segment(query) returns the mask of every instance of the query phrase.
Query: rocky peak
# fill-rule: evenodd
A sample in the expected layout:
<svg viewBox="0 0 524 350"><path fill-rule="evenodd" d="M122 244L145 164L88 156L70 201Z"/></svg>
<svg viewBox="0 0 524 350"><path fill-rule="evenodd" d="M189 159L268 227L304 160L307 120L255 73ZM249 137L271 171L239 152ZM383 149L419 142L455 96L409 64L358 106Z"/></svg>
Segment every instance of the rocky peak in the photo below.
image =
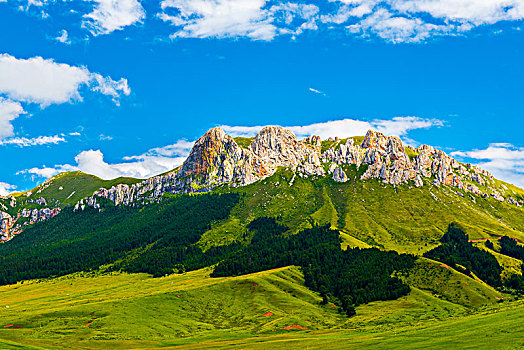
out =
<svg viewBox="0 0 524 350"><path fill-rule="evenodd" d="M233 138L225 133L221 128L212 128L196 142L187 159L178 171L150 178L132 186L115 186L108 190L102 189L93 195L86 205L96 205L96 196L107 198L118 204L128 205L138 201L157 200L166 192L180 193L189 192L205 192L222 185L235 186L244 186L273 175L279 167L287 167L302 177L326 175L325 167L336 182L344 182L349 180L346 174L340 166L344 164L355 165L358 169L363 163L367 168L359 180L375 178L392 185L410 183L417 187L428 184L452 186L479 195L502 199L514 204L521 205L511 198L505 198L499 194L484 194L473 182L485 187L490 186L497 187L490 173L469 164L462 165L442 151L426 145L410 150L417 156L411 161L400 138L395 136L387 136L374 130L368 130L362 144L355 144L351 137L345 143L337 139L332 139L335 144L329 149L321 153L322 142L319 136L309 136L300 142L292 131L278 126L266 126L257 134L248 148L240 148ZM432 178L428 182L423 178Z"/></svg>
<svg viewBox="0 0 524 350"><path fill-rule="evenodd" d="M226 134L223 129L217 127L211 129L198 139L179 172L182 175L189 176L199 174L205 174L218 168L228 157L237 156L241 153L241 150L232 137Z"/></svg>
<svg viewBox="0 0 524 350"><path fill-rule="evenodd" d="M254 154L262 158L280 159L285 158L293 157L293 151L297 148L298 140L291 130L276 126L266 126L257 134L250 146Z"/></svg>
<svg viewBox="0 0 524 350"><path fill-rule="evenodd" d="M387 145L388 139L388 137L381 133L370 129L366 134L365 138L361 145L362 148L375 148L381 150L385 150Z"/></svg>

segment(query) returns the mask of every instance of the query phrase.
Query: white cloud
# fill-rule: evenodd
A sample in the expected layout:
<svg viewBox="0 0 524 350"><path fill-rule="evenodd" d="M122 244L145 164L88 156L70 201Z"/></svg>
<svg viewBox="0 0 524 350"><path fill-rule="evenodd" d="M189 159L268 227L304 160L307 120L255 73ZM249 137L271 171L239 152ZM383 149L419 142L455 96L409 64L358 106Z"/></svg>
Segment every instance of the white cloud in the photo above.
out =
<svg viewBox="0 0 524 350"><path fill-rule="evenodd" d="M470 151L460 151L452 152L451 155L463 159L474 161L479 165L492 173L495 177L514 184L524 189L524 148L516 147L508 143L492 143L485 149L481 150L477 149Z"/></svg>
<svg viewBox="0 0 524 350"><path fill-rule="evenodd" d="M439 127L444 126L443 121L436 119L426 119L418 117L410 116L404 117L395 117L390 120L376 120L372 122L373 128L375 128L379 131L385 134L390 135L403 136L407 134L410 130L421 129L425 129L436 126Z"/></svg>
<svg viewBox="0 0 524 350"><path fill-rule="evenodd" d="M59 35L54 39L62 43L67 45L71 44L71 41L68 36L68 32L64 29L65 30L61 30L59 34Z"/></svg>
<svg viewBox="0 0 524 350"><path fill-rule="evenodd" d="M0 182L0 196L6 196L13 192L16 188L16 186L15 185L11 185L7 183L3 182Z"/></svg>
<svg viewBox="0 0 524 350"><path fill-rule="evenodd" d="M518 20L524 18L524 2L521 0L463 0L406 0L402 1L391 1L392 8L405 13L419 14L426 13L435 18L440 18L450 21L454 21L476 25L490 24L505 20Z"/></svg>
<svg viewBox="0 0 524 350"><path fill-rule="evenodd" d="M309 91L313 93L318 94L325 96L327 95L323 92L319 90L313 88L309 88Z"/></svg>
<svg viewBox="0 0 524 350"><path fill-rule="evenodd" d="M72 167L65 165L59 165L54 167L50 167L36 168L36 167L19 171L15 174L19 175L24 174L29 174L33 175L32 178L36 177L49 178L58 174L61 173L61 172L79 170L74 167Z"/></svg>
<svg viewBox="0 0 524 350"><path fill-rule="evenodd" d="M515 21L524 19L524 1L519 0L367 0L338 0L339 6L337 12L321 15L321 22L335 24L345 24L349 31L366 37L372 34L392 43L413 42L420 42L434 36L451 35L461 35L479 26L492 24L502 21Z"/></svg>
<svg viewBox="0 0 524 350"><path fill-rule="evenodd" d="M435 119L427 119L409 116L407 117L398 117L388 120L383 120L365 121L353 119L344 119L312 124L303 126L284 126L293 131L299 138L314 135L320 136L323 139L336 136L343 137L364 135L370 129L376 129L388 135L405 136L411 130L443 125L442 121ZM220 127L233 136L238 136L251 137L257 134L264 126L235 126L221 125Z"/></svg>
<svg viewBox="0 0 524 350"><path fill-rule="evenodd" d="M160 4L163 10L171 8L176 9L178 13L173 16L163 12L160 16L164 21L168 21L181 29L173 34L173 37L194 37L198 38L215 37L228 37L245 36L253 39L266 40L270 40L276 35L276 28L272 23L270 11L262 9L267 0L165 0Z"/></svg>
<svg viewBox="0 0 524 350"><path fill-rule="evenodd" d="M65 138L61 136L56 135L54 136L41 136L33 138L19 137L0 139L0 145L16 145L22 147L36 146L43 145L53 144L57 144L61 142L66 142Z"/></svg>
<svg viewBox="0 0 524 350"><path fill-rule="evenodd" d="M14 135L14 129L11 123L12 121L22 114L25 113L23 108L20 103L8 100L0 97L0 141L5 137L9 137Z"/></svg>
<svg viewBox="0 0 524 350"><path fill-rule="evenodd" d="M72 66L55 62L51 59L45 59L41 57L35 57L27 59L18 59L7 54L0 54L0 92L13 100L40 104L42 108L52 104L58 104L82 99L80 92L81 87L85 86L96 92L113 97L114 102L118 104L118 99L122 94L129 95L130 91L126 78L115 81L109 77L105 77L97 73L92 73L85 67Z"/></svg>
<svg viewBox="0 0 524 350"><path fill-rule="evenodd" d="M494 24L501 21L515 21L524 19L524 0L518 0L337 0L331 0L321 9L313 4L302 4L284 1L252 0L165 0L161 2L162 11L158 16L179 29L171 37L183 37L204 38L245 37L257 40L271 40L277 36L287 34L294 36L300 34L305 30L319 30L319 24L330 30L346 30L350 33L365 37L373 35L392 43L421 42L435 36L452 35L461 35L479 26Z"/></svg>
<svg viewBox="0 0 524 350"><path fill-rule="evenodd" d="M420 42L425 40L432 35L441 35L450 32L455 27L451 25L436 25L431 23L427 23L418 18L412 18L400 16L396 16L385 9L379 9L356 24L348 25L348 30L353 33L359 33L366 36L371 33L376 35L383 39L393 43L412 42Z"/></svg>
<svg viewBox="0 0 524 350"><path fill-rule="evenodd" d="M318 16L319 8L311 4L302 4L283 2L270 6L268 0L163 0L161 4L162 11L158 16L163 20L177 27L178 31L172 34L172 38L182 37L203 38L213 37L220 38L246 37L255 40L272 40L276 35L287 34L293 35L300 34L305 30L317 30L316 20Z"/></svg>
<svg viewBox="0 0 524 350"><path fill-rule="evenodd" d="M116 30L120 30L127 26L133 25L142 21L145 17L145 12L139 1L135 0L91 0L96 4L95 7L91 13L84 15L86 19L84 26L88 28L94 36L95 35L108 34Z"/></svg>
<svg viewBox="0 0 524 350"><path fill-rule="evenodd" d="M172 170L183 163L189 153L194 142L190 142L185 140L180 140L174 144L158 148L154 148L141 155L135 156L127 156L122 159L126 162L114 163L107 163L104 159L103 153L99 150L90 150L79 153L75 158L76 165L65 164L52 167L35 168L27 169L20 171L16 174L30 174L45 178L51 177L61 172L68 171L78 170L95 175L103 179L113 179L119 177L124 177L147 178L153 176Z"/></svg>

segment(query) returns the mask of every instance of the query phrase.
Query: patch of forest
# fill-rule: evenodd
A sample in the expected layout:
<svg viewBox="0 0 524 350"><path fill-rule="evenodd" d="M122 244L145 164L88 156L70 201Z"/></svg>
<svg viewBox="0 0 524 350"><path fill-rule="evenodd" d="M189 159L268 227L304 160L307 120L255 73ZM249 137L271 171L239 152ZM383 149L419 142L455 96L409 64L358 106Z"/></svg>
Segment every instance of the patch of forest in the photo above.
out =
<svg viewBox="0 0 524 350"><path fill-rule="evenodd" d="M475 247L471 242L468 242L468 236L460 226L455 223L451 223L443 237L440 239L441 245L424 254L425 257L442 262L462 273L470 276L472 271L479 278L491 286L498 287L502 286L501 276L502 268L499 264L494 256L488 252Z"/></svg>
<svg viewBox="0 0 524 350"><path fill-rule="evenodd" d="M54 218L31 227L8 243L0 245L0 285L9 284L23 280L59 276L81 271L89 271L107 264L114 264L113 268L131 272L144 272L159 276L179 270L191 270L216 263L231 250L238 249L234 246L212 249L204 254L195 244L204 232L210 229L212 222L227 219L231 210L240 201L240 194L209 194L193 196L186 195L166 199L159 203L140 207L124 207L106 206L103 212L89 208L80 212L64 210Z"/></svg>
<svg viewBox="0 0 524 350"><path fill-rule="evenodd" d="M320 293L325 303L334 302L349 316L355 315L355 306L373 301L396 299L409 293L410 287L397 278L391 276L393 272L413 267L416 258L412 255L402 254L392 251L384 251L374 248L341 250L339 232L326 226L315 226L301 231L295 235L283 235L289 229L272 218L260 217L247 225L254 233L251 244L218 264L211 277L236 276L291 265L301 266L304 274L306 286Z"/></svg>

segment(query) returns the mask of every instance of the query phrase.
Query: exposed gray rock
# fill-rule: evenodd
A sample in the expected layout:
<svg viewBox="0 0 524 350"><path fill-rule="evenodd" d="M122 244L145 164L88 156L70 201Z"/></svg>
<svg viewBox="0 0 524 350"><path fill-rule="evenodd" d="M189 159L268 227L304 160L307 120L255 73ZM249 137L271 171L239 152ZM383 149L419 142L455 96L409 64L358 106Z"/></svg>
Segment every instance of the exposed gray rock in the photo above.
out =
<svg viewBox="0 0 524 350"><path fill-rule="evenodd" d="M332 177L334 181L339 182L344 182L348 181L347 175L346 174L343 170L342 168L338 167L334 170Z"/></svg>

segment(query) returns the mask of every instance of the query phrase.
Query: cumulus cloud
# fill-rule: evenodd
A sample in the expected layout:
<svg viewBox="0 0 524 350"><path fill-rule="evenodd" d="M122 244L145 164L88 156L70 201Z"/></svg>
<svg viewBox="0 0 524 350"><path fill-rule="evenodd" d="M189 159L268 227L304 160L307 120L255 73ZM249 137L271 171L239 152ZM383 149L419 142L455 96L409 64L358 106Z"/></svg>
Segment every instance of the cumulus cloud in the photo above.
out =
<svg viewBox="0 0 524 350"><path fill-rule="evenodd" d="M269 6L267 0L163 0L161 4L162 11L158 16L163 20L177 27L178 31L172 34L172 38L182 37L203 38L214 37L218 38L237 37L245 37L256 40L271 40L279 34L299 34L308 29L318 29L315 22L319 11L317 6L310 4L299 4L284 2Z"/></svg>
<svg viewBox="0 0 524 350"><path fill-rule="evenodd" d="M6 196L13 192L16 188L16 186L15 185L11 185L7 183L4 182L0 182L0 196Z"/></svg>
<svg viewBox="0 0 524 350"><path fill-rule="evenodd" d="M14 135L14 129L11 123L12 121L25 112L21 104L4 98L0 97L0 141L5 137L9 137Z"/></svg>
<svg viewBox="0 0 524 350"><path fill-rule="evenodd" d="M104 154L99 150L90 150L79 153L75 158L76 164L72 165L70 164L56 165L52 167L33 168L20 171L16 174L29 174L40 177L47 178L54 176L61 172L68 171L78 170L95 175L103 179L113 179L119 177L124 177L147 178L153 176L172 170L183 163L189 153L194 142L190 142L185 140L180 140L174 144L152 149L141 155L123 157L124 162L114 163L109 163L104 160Z"/></svg>
<svg viewBox="0 0 524 350"><path fill-rule="evenodd" d="M124 27L136 24L144 19L146 15L144 9L138 0L93 0L95 7L91 13L84 15L86 19L84 22L84 26L90 30L93 35L109 34L114 31L123 29Z"/></svg>
<svg viewBox="0 0 524 350"><path fill-rule="evenodd" d="M171 23L181 29L174 33L171 37L195 37L199 38L212 37L228 37L245 36L253 39L270 40L276 35L276 28L272 23L269 11L262 9L266 2L266 0L173 0L165 0L160 4L163 10L174 8L178 12L174 15L170 15L166 12L160 13L160 18Z"/></svg>
<svg viewBox="0 0 524 350"><path fill-rule="evenodd" d="M46 167L38 168L36 167L19 171L16 173L17 175L26 174L31 174L33 179L35 177L49 178L58 174L61 172L79 170L74 167L72 167L65 165L58 165L54 167Z"/></svg>
<svg viewBox="0 0 524 350"><path fill-rule="evenodd" d="M86 67L79 67L66 64L58 63L51 59L45 59L39 56L27 59L19 59L7 54L0 54L0 93L13 100L39 104L42 108L52 104L58 104L82 99L80 89L84 86L94 91L112 97L116 104L121 95L130 95L130 90L126 79L122 78L117 81L99 74L90 72Z"/></svg>
<svg viewBox="0 0 524 350"><path fill-rule="evenodd" d="M353 33L357 33L367 37L370 34L374 34L381 38L393 43L412 42L421 42L433 35L441 35L450 33L453 29L457 29L452 25L436 25L432 23L427 23L420 19L394 15L394 14L385 9L379 9L359 22L347 26L348 30Z"/></svg>
<svg viewBox="0 0 524 350"><path fill-rule="evenodd" d="M338 0L339 7L336 13L323 16L321 20L325 23L344 24L351 33L357 33L363 36L375 35L385 40L393 43L412 42L420 42L434 36L451 35L460 35L479 26L492 24L502 21L509 21L522 20L524 16L524 2L520 0L426 0Z"/></svg>
<svg viewBox="0 0 524 350"><path fill-rule="evenodd" d="M291 130L299 137L306 137L311 135L315 135L319 136L323 139L336 136L343 137L364 135L370 129L375 129L388 135L405 136L410 130L427 128L435 126L442 126L443 122L437 119L426 119L418 117L409 116L405 117L398 117L388 120L383 120L365 121L354 119L344 119L312 124L303 126L284 126ZM252 137L258 133L264 126L233 126L223 125L219 127L234 136Z"/></svg>
<svg viewBox="0 0 524 350"><path fill-rule="evenodd" d="M477 163L482 167L491 172L495 177L514 184L524 189L524 148L515 146L508 143L493 143L484 149L477 149L469 151L460 151L452 152L451 155L461 159Z"/></svg>
<svg viewBox="0 0 524 350"><path fill-rule="evenodd" d="M518 0L330 0L320 8L313 3L297 3L285 1L250 0L164 0L161 4L162 11L158 16L178 29L171 37L208 38L243 37L259 40L272 40L275 36L288 34L294 36L302 33L306 30L316 30L321 28L331 30L344 30L351 34L368 37L373 35L392 43L421 42L433 36L452 35L460 35L479 26L493 24L502 21L516 21L524 18L524 1Z"/></svg>

